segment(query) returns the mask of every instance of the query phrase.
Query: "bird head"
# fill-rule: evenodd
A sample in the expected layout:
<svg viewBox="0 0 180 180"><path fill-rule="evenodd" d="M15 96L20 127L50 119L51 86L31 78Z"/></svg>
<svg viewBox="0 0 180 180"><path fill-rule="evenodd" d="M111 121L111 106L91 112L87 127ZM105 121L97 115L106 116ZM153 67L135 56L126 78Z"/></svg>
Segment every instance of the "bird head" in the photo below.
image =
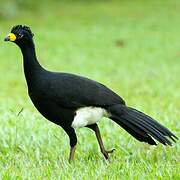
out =
<svg viewBox="0 0 180 180"><path fill-rule="evenodd" d="M18 46L19 44L19 46L32 41L34 35L29 27L20 25L17 25L12 28L10 33L5 37L4 41L8 41L16 43Z"/></svg>

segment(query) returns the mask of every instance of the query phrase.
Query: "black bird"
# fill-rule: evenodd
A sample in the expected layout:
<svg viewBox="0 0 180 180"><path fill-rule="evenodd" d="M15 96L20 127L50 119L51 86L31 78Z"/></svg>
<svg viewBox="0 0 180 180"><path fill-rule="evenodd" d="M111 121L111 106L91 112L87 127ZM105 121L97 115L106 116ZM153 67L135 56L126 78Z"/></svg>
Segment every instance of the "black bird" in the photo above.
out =
<svg viewBox="0 0 180 180"><path fill-rule="evenodd" d="M108 117L126 130L130 134L139 141L147 143L151 145L156 145L155 139L164 145L172 145L171 140L175 142L177 137L165 127L147 115L133 108L126 106L125 101L117 94L102 84L84 77L72 74L52 72L45 70L39 63L36 56L35 47L33 40L33 34L29 27L20 25L12 27L11 33L3 40L14 42L21 50L23 57L24 71L28 89L28 93L34 105L43 116L52 122L62 127L69 137L70 141L70 150L69 161L73 160L77 141L75 129L82 127L87 127L91 129L95 132L101 151L106 159L109 159L109 153L113 152L113 150L107 151L104 146L97 123L102 117Z"/></svg>

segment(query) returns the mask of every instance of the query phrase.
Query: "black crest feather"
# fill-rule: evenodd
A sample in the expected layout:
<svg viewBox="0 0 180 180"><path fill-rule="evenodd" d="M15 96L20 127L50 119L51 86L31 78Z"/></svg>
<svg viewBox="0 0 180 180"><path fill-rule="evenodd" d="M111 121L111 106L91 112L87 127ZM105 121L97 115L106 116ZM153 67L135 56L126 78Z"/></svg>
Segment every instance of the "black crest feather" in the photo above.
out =
<svg viewBox="0 0 180 180"><path fill-rule="evenodd" d="M14 25L11 31L12 32L16 32L21 30L25 30L25 31L29 32L29 33L33 38L34 35L31 30L30 27L23 25L25 26L20 25L16 25L15 27Z"/></svg>

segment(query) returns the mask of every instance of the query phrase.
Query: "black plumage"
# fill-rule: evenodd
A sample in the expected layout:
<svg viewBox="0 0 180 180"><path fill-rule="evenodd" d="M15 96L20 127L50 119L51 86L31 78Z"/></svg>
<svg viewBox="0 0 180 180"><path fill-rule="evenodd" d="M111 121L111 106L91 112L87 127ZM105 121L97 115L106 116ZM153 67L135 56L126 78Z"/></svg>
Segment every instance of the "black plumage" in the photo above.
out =
<svg viewBox="0 0 180 180"><path fill-rule="evenodd" d="M156 145L155 139L156 140L165 145L171 145L171 140L175 141L178 138L166 128L150 117L141 112L138 111L125 105L125 101L118 95L104 85L90 79L73 74L52 72L45 70L39 63L37 59L33 39L33 34L28 26L19 25L12 28L11 32L5 39L5 41L11 41L15 43L20 47L23 57L24 71L27 83L29 95L34 105L41 114L49 120L62 127L68 135L70 139L70 144L71 148L70 153L69 160L73 159L74 154L77 141L75 130L72 125L79 109L90 107L99 108L106 112L107 116L118 124L139 141L143 141L152 145ZM113 151L106 151L103 144L97 124L95 122L91 124L86 123L86 127L91 128L95 133L102 152L106 159L110 157L107 155Z"/></svg>

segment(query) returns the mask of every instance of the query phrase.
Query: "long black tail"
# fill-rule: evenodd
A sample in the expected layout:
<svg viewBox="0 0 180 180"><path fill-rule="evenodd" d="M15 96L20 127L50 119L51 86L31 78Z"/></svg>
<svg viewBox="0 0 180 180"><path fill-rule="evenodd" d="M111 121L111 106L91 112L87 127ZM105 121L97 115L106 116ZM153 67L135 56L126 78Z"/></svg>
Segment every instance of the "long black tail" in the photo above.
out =
<svg viewBox="0 0 180 180"><path fill-rule="evenodd" d="M172 145L171 140L175 142L178 138L171 132L165 127L147 115L137 110L127 106L119 104L119 105L110 106L108 110L111 115L110 118L123 128L134 137L138 140L152 145L156 145L156 143L153 139L153 138L165 145Z"/></svg>

